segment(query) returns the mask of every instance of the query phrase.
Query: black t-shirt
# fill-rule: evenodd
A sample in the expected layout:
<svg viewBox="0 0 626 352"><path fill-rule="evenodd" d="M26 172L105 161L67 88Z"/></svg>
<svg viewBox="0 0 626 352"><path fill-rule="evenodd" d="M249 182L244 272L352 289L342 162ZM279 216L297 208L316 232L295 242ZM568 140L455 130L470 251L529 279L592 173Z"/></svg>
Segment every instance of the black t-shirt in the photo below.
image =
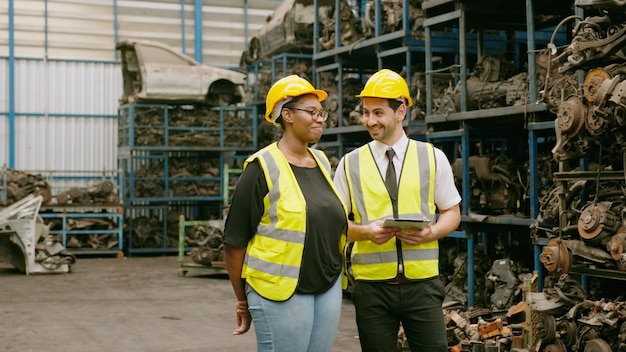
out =
<svg viewBox="0 0 626 352"><path fill-rule="evenodd" d="M342 256L339 250L339 244L341 233L347 225L344 211L339 200L327 182L319 168L306 168L290 165L305 199L307 220L303 258L296 293L322 293L332 287L341 272ZM249 164L239 178L225 224L224 242L230 245L241 248L246 247L249 241L256 232L257 227L263 214L263 198L268 194L268 187L262 170L256 161Z"/></svg>

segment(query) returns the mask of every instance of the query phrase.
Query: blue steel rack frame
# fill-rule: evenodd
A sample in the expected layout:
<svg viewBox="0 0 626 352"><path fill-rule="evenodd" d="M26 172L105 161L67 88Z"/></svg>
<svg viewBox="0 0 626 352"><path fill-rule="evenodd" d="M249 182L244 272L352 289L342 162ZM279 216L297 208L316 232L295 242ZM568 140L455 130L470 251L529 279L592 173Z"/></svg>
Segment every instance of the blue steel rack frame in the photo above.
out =
<svg viewBox="0 0 626 352"><path fill-rule="evenodd" d="M474 270L474 262L475 236L500 225L515 226L521 229L529 227L535 220L538 214L537 173L537 151L538 131L554 128L554 116L550 116L544 104L538 101L537 83L533 78L529 80L530 102L524 105L469 111L467 101L468 43L467 26L472 14L465 11L463 6L456 0L433 2L437 5L455 4L454 9L448 12L438 13L430 17L427 15L424 22L426 38L426 92L433 90L433 75L434 71L432 63L434 48L431 40L435 35L435 29L452 26L455 22L459 37L458 46L460 97L461 112L451 113L443 115L433 115L433 101L431 96L427 94L426 114L427 138L434 143L452 139L459 143L463 162L462 173L463 183L461 188L462 202L462 230L452 236L466 239L468 250L468 306L474 306L475 283ZM479 222L470 217L469 210L470 189L469 184L469 155L471 134L475 126L495 118L516 121L522 120L528 137L530 174L530 215L529 219L503 218L489 216ZM525 23L519 24L525 28L525 33L517 36L516 48L520 47L519 38L527 38L528 77L536 77L535 57L536 53L536 34L532 0L525 0ZM538 247L534 243L534 269L541 274L541 267L538 261ZM435 130L440 124L448 126L448 129ZM479 41L484 36L479 29ZM551 118L551 121L541 121L542 118ZM482 49L480 41L477 46ZM491 25L498 24L495 20Z"/></svg>
<svg viewBox="0 0 626 352"><path fill-rule="evenodd" d="M51 235L62 235L62 244L70 252L74 254L114 254L118 257L122 257L124 248L123 233L124 222L122 213L118 212L98 213L74 212L58 212L56 213L40 213L39 215L44 219L61 219L61 229L57 230L50 230ZM89 236L92 235L115 235L117 239L117 245L107 249L79 248L68 248L67 245L70 236L81 237ZM92 218L111 219L114 221L116 228L107 230L101 229L68 229L68 219L90 219Z"/></svg>

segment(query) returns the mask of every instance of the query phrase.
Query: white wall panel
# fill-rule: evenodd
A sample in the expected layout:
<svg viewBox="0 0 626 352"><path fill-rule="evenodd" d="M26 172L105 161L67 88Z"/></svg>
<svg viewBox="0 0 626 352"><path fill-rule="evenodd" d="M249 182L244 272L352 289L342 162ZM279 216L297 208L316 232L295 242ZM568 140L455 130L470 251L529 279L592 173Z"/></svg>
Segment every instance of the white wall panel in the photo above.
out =
<svg viewBox="0 0 626 352"><path fill-rule="evenodd" d="M16 118L15 155L16 163L15 168L20 170L89 171L98 171L113 170L117 168L117 120L113 118L55 117L18 116Z"/></svg>
<svg viewBox="0 0 626 352"><path fill-rule="evenodd" d="M8 89L9 83L8 78L9 74L8 67L8 59L0 59L0 114L3 113L8 112L8 94L9 90Z"/></svg>
<svg viewBox="0 0 626 352"><path fill-rule="evenodd" d="M118 99L122 93L122 78L120 64L95 62L77 62L30 60L16 60L15 67L16 113L61 114L73 115L77 114L92 115L115 115L118 103Z"/></svg>
<svg viewBox="0 0 626 352"><path fill-rule="evenodd" d="M14 0L14 33L16 57L93 60L105 60L112 61L116 60L115 45L116 39L140 39L156 40L182 50L184 41L184 52L194 57L195 0L184 0L181 8L181 0L89 0ZM242 52L246 46L246 13L244 9L245 0L204 0L202 11L203 63L223 66L237 66ZM266 18L280 4L281 0L247 0L247 22L248 38L256 33L265 23ZM0 56L8 56L8 21L0 21ZM8 18L8 0L0 0L0 18ZM116 22L115 3L117 7L117 24ZM47 24L46 19L46 2L47 6Z"/></svg>
<svg viewBox="0 0 626 352"><path fill-rule="evenodd" d="M8 0L0 1L0 29L0 166L9 162L9 136L14 133L15 168L27 170L107 170L116 168L117 121L115 117L122 86L121 68L115 61L115 39L134 38L157 40L179 49L184 47L187 54L194 57L194 0L184 0L184 31L180 0L17 0L13 1L14 10L15 70L15 131L9 131L8 49ZM203 0L203 62L223 66L237 66L247 40L263 26L268 15L280 4L282 0ZM246 27L245 21L244 3L248 6ZM117 29L114 4L118 5ZM46 2L48 7L46 28Z"/></svg>
<svg viewBox="0 0 626 352"><path fill-rule="evenodd" d="M4 166L8 166L9 157L8 142L9 144L8 123L8 117L5 115L0 115L0 169Z"/></svg>
<svg viewBox="0 0 626 352"><path fill-rule="evenodd" d="M30 60L19 59L15 60L15 168L23 170L116 170L117 128L117 99L121 96L122 88L121 68L118 64L102 62L87 62ZM8 140L8 104L3 107L0 131L0 165L8 164L9 151ZM2 94L2 99L8 100L8 94ZM0 60L3 68L8 60Z"/></svg>

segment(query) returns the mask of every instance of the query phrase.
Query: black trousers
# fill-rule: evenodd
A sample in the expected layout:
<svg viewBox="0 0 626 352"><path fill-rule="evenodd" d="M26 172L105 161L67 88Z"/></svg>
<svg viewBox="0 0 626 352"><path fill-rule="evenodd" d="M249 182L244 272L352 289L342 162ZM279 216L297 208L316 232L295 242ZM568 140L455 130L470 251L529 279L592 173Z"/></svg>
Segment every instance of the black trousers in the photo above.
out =
<svg viewBox="0 0 626 352"><path fill-rule="evenodd" d="M356 318L362 352L392 352L397 351L397 335L401 322L407 338L411 352L444 352L448 351L446 330L442 308L443 298L445 297L443 283L436 277L428 280L398 284L391 284L383 282L356 281L352 296L356 311Z"/></svg>

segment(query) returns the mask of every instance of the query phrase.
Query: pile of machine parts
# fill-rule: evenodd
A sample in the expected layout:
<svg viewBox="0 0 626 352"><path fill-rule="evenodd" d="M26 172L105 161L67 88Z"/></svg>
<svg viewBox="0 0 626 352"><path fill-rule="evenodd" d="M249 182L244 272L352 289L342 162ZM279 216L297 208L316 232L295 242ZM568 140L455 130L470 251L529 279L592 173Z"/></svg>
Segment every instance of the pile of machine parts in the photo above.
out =
<svg viewBox="0 0 626 352"><path fill-rule="evenodd" d="M163 233L164 229L164 225L163 220L153 217L141 215L132 218L133 225L130 233L125 234L131 238L124 240L128 243L132 243L132 248L174 248L178 246L178 219L174 219L175 216L167 217L165 243L163 243L164 239Z"/></svg>
<svg viewBox="0 0 626 352"><path fill-rule="evenodd" d="M525 104L529 103L528 76L525 72L514 74L515 70L509 62L501 57L487 55L480 57L469 77L466 81L467 88L467 111ZM441 98L434 101L434 114L443 114L461 111L461 101L460 97L461 87L460 82L454 87L449 87Z"/></svg>
<svg viewBox="0 0 626 352"><path fill-rule="evenodd" d="M116 190L114 182L108 180L104 180L86 187L73 187L67 190L55 193L56 204L61 205L96 205L119 204L119 197Z"/></svg>
<svg viewBox="0 0 626 352"><path fill-rule="evenodd" d="M365 1L365 9L362 20L356 16L357 11L346 1L342 1L340 11L333 11L333 16L328 18L322 24L322 29L319 41L320 50L327 50L334 49L337 40L335 31L338 17L340 30L339 39L340 46L347 46L354 45L360 41L374 37L376 34L375 7L377 4L373 1ZM403 27L403 0L384 0L379 2L381 16L380 21L381 26L379 35L385 34L401 30ZM421 7L422 0L412 0L408 2L409 4L409 21L408 28L415 31L423 27L424 17L424 13Z"/></svg>
<svg viewBox="0 0 626 352"><path fill-rule="evenodd" d="M506 310L485 308L477 308L467 309L465 305L455 301L448 301L442 306L447 329L449 351L504 351L527 352L531 351L564 352L572 351L601 352L622 351L626 350L626 305L621 296L614 300L604 298L597 300L590 299L588 294L577 282L562 274L560 278L550 277L546 280L544 289L540 292L526 292L523 300L516 299ZM408 345L402 329L398 336L398 351L408 351ZM528 275L524 279L528 284L537 278ZM532 333L529 328L529 321L532 326Z"/></svg>
<svg viewBox="0 0 626 352"><path fill-rule="evenodd" d="M68 253L60 242L56 240L50 235L49 230L39 215L39 210L44 199L40 196L29 195L0 210L0 260L12 265L20 271L26 274L66 273L70 271L71 265L75 263L76 259L72 254Z"/></svg>
<svg viewBox="0 0 626 352"><path fill-rule="evenodd" d="M12 204L26 197L31 194L42 197L42 204L48 204L52 199L51 187L41 174L33 174L23 171L11 169L1 169L0 174L2 177L0 185L0 189L4 189L2 196L0 198L0 205L4 206Z"/></svg>
<svg viewBox="0 0 626 352"><path fill-rule="evenodd" d="M216 147L221 145L220 134L220 111L204 107L184 108L188 106L171 106L168 110L168 127L184 127L188 129L168 132L168 146L191 146ZM134 124L143 128L135 128L134 140L136 146L165 146L165 131L162 127L165 123L164 109L157 107L142 107L135 109ZM250 120L241 118L236 111L223 111L224 140L222 145L230 147L246 147L252 145L252 136L249 128ZM214 129L214 131L196 131L188 127L194 127Z"/></svg>
<svg viewBox="0 0 626 352"><path fill-rule="evenodd" d="M50 230L62 230L65 222L65 231L81 230L82 233L95 232L84 236L68 235L66 239L66 247L72 249L106 250L117 246L119 242L117 234L111 233L99 234L98 232L102 230L113 230L118 228L118 224L113 219L97 217L80 217L82 218L55 218L47 219L47 224ZM61 235L59 235L54 238L60 241L62 240ZM83 213L87 216L90 213Z"/></svg>
<svg viewBox="0 0 626 352"><path fill-rule="evenodd" d="M614 300L603 298L599 300L592 300L588 298L588 293L573 280L566 275L557 278L553 277L549 278L543 291L529 293L527 301L535 316L534 321L537 344L535 346L535 350L564 352L571 351L600 352L621 351L626 350L626 304L621 296Z"/></svg>
<svg viewBox="0 0 626 352"><path fill-rule="evenodd" d="M551 46L551 63L561 74L575 74L576 69L584 72L584 83L569 95L563 95L558 105L555 127L557 142L552 150L553 158L572 170L563 173L567 176L564 181L557 182L553 190L545 194L540 201L540 215L533 231L536 237L547 237L550 241L541 254L540 259L546 269L555 276L567 274L573 265L579 264L610 269L626 270L626 203L624 161L626 122L624 115L626 105L626 56L623 50L623 44L626 39L626 3L615 1L577 0L575 4L598 14L583 19L573 16L562 21L581 19L573 30L571 43L559 53L555 46ZM580 157L587 160L584 170L579 165ZM587 177L575 177L585 171ZM556 103L553 99L546 103Z"/></svg>
<svg viewBox="0 0 626 352"><path fill-rule="evenodd" d="M223 241L223 220L209 220L206 225L189 226L185 228L185 244L192 247L188 255L194 263L203 265L210 266L215 262L224 262Z"/></svg>
<svg viewBox="0 0 626 352"><path fill-rule="evenodd" d="M522 173L516 163L502 155L491 154L493 155L473 155L469 157L470 185L470 212L486 215L492 215L515 214L520 210L520 205L524 196L522 185L526 183L526 172ZM459 158L452 165L456 183L460 190L463 180L463 160Z"/></svg>
<svg viewBox="0 0 626 352"><path fill-rule="evenodd" d="M135 197L140 198L165 197L204 197L217 196L221 194L220 181L200 180L203 178L218 178L220 175L220 170L219 159L202 159L200 160L196 157L189 157L183 156L179 157L173 156L168 159L168 169L165 171L165 163L163 159L151 159L149 163L138 165L135 171L134 189ZM164 194L165 190L165 178L164 172L167 172L170 183L168 187L170 194ZM126 190L131 189L127 186Z"/></svg>
<svg viewBox="0 0 626 352"><path fill-rule="evenodd" d="M256 104L258 102L265 102L267 94L273 82L272 79L278 80L284 76L277 73L275 77L272 76L272 66L270 63L262 61L256 63L257 67L256 75L252 75L248 77L248 81L246 87L246 91L245 102L250 105ZM290 57L282 59L285 62L282 62L285 76L296 75L301 77L309 81L312 81L312 67L311 60ZM273 68L278 70L278 66Z"/></svg>

